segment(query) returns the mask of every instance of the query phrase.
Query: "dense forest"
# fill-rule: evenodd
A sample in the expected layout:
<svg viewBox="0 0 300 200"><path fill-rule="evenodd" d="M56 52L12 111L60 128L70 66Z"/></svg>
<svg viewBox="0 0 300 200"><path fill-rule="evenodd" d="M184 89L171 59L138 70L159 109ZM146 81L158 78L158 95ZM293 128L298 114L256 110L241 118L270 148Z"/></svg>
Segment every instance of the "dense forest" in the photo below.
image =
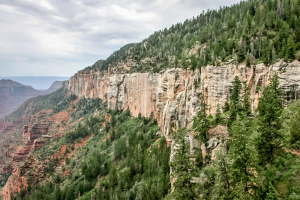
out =
<svg viewBox="0 0 300 200"><path fill-rule="evenodd" d="M30 155L42 162L55 155L62 147L66 147L65 156L70 152L76 152L66 159L59 173L55 170L60 164L59 158L55 158L45 167L44 174L49 177L38 184L30 183L11 199L29 200L52 199L58 200L89 199L128 199L173 199L177 200L186 199L224 199L265 199L270 200L281 199L300 200L300 101L292 101L286 108L283 90L279 86L279 77L276 73L262 92L257 109L252 113L249 95L249 86L236 76L232 84L230 101L226 102L224 107L218 106L215 116L207 114L206 96L200 96L200 110L193 120L193 126L188 129L180 129L173 132L172 138L175 145L172 150L163 136L158 134L160 129L155 118L133 117L129 111L106 110L107 105L99 99L79 99L73 107L77 109L71 115L73 121L85 117L84 121L61 137L47 141L45 145ZM84 70L105 70L116 67L118 63L131 61L137 63L127 73L148 71L159 72L161 69L175 67L189 68L193 70L209 65L237 64L242 63L249 67L261 63L270 65L280 60L288 62L299 59L300 41L300 0L247 0L231 6L203 12L198 16L155 33L140 43L126 45L105 60L100 60ZM204 157L201 148L192 153L188 138L192 133L206 148L209 144L208 131L219 125L227 128L229 137L219 138L220 142L216 156L213 160L210 151ZM69 108L71 103L77 98L75 95L67 96L66 91L62 90L45 97L41 97L46 106L52 107L54 114ZM76 150L77 145L86 139L86 143ZM38 109L44 107L40 102Z"/></svg>
<svg viewBox="0 0 300 200"><path fill-rule="evenodd" d="M279 87L279 77L275 75L268 86L264 90L257 109L255 113L250 112L248 93L241 92L248 86L243 85L237 76L233 83L233 90L230 103L227 104L227 108L223 108L224 114L217 113L214 118L209 116L205 113L206 103L202 101L201 110L195 118L193 129L189 130L180 129L173 135L178 145L175 151L175 155L171 165L174 172L171 176L178 179L174 182L175 191L167 196L170 199L281 199L286 199L293 200L300 199L299 187L300 175L300 160L299 153L300 145L299 141L300 135L299 123L300 113L300 101L295 101L289 105L287 109L284 109L284 103L283 92ZM190 153L190 144L186 137L190 131L199 131L199 138L207 144L207 132L210 127L218 124L227 124L230 138L222 138L222 142L217 153L217 158L213 160L209 157L202 157L201 151L193 154Z"/></svg>
<svg viewBox="0 0 300 200"><path fill-rule="evenodd" d="M134 60L138 65L133 67L128 72L135 72L152 71L157 72L164 68L175 67L179 67L195 69L209 65L213 65L217 66L226 63L230 63L234 64L243 62L249 66L259 63L272 64L279 59L283 59L287 61L295 59L296 52L300 50L300 0L250 0L242 1L229 7L221 7L217 10L208 10L193 18L164 29L156 32L140 43L130 44L123 47L119 50L115 52L105 60L98 61L91 67L86 70L95 69L105 70L109 67L116 67L118 63L123 61ZM188 53L195 46L199 47L198 51L194 53Z"/></svg>
<svg viewBox="0 0 300 200"><path fill-rule="evenodd" d="M49 165L45 167L45 173L49 173L52 176L42 184L30 185L17 194L11 199L30 199L34 200L47 199L63 200L84 199L157 199L162 199L170 190L170 172L169 167L170 147L167 147L166 140L156 135L159 128L155 119L142 117L136 118L131 117L129 110L125 111L110 110L101 112L98 116L91 117L84 123L79 125L75 130L68 133L61 138L50 142L45 146L36 151L33 156L38 156L39 160L44 160L60 149L62 145L67 145L67 149L74 150L74 144L87 137L92 136L85 145L76 152L76 156L67 158L61 172L55 174L55 168L59 162L55 158ZM105 120L104 115L108 115L112 118L108 121L102 129L101 126ZM64 176L64 172L69 172Z"/></svg>

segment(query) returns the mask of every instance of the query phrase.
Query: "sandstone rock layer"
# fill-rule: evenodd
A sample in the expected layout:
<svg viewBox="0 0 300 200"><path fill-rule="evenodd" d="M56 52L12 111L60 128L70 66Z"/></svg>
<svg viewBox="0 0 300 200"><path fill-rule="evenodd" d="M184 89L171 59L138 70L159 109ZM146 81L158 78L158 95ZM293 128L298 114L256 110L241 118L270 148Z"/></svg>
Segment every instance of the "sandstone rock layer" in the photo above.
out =
<svg viewBox="0 0 300 200"><path fill-rule="evenodd" d="M91 98L96 97L103 99L108 102L108 108L113 109L130 109L131 113L135 116L141 115L147 117L154 116L157 120L163 134L170 142L173 129L174 130L181 127L190 127L193 118L199 109L199 96L204 95L209 108L209 114L215 114L218 103L222 108L226 101L230 101L232 86L232 82L235 76L239 76L240 80L247 83L250 88L252 109L254 110L258 104L258 100L264 87L268 84L271 77L277 72L280 77L281 86L286 92L287 98L287 104L290 100L299 98L299 94L298 90L300 83L300 61L295 61L291 63L286 63L281 61L271 66L266 66L262 64L250 67L242 65L207 66L202 68L201 71L193 71L176 68L165 70L158 73L113 74L98 72L87 72L81 71L64 83L64 87L72 93L81 97Z"/></svg>

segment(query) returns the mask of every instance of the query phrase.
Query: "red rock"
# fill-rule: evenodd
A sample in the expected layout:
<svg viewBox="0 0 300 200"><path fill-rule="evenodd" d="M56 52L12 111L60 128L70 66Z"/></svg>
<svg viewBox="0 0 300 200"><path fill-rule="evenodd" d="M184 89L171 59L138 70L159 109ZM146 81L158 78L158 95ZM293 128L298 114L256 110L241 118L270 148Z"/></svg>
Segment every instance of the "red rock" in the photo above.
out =
<svg viewBox="0 0 300 200"><path fill-rule="evenodd" d="M25 125L23 128L23 138L26 138L27 136L28 141L33 141L42 135L44 135L48 133L49 129L49 125L46 123L39 123L37 124L33 124Z"/></svg>

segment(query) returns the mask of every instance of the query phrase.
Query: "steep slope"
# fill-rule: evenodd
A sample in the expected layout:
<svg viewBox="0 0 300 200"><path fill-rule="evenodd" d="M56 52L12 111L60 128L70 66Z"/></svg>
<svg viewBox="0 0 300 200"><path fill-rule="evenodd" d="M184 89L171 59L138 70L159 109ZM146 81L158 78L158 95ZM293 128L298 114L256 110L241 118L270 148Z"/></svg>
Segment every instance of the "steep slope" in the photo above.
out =
<svg viewBox="0 0 300 200"><path fill-rule="evenodd" d="M264 64L269 65L275 63L278 59L292 60L299 57L299 53L295 58L296 52L300 50L300 0L261 0L259 1L253 0L241 1L229 7L221 7L216 10L209 10L183 22L173 25L169 28L157 31L141 42L126 45L119 50L115 52L105 60L101 60L97 62L92 66L85 69L88 73L94 70L109 70L113 73L158 72L164 69L176 67L197 69L209 65L224 65L230 63L235 64L243 62L248 66L263 62Z"/></svg>
<svg viewBox="0 0 300 200"><path fill-rule="evenodd" d="M10 186L3 190L3 194L6 199L10 199L10 195L14 192L20 191L21 186L27 184L28 179L20 176L19 172L23 170L24 162L34 162L24 170L31 168L36 164L41 164L31 160L27 161L29 155L31 154L40 147L48 144L50 140L61 138L68 132L74 129L84 118L96 113L102 112L106 109L102 105L100 99L92 99L88 100L84 98L80 99L73 95L69 96L66 96L66 91L61 88L52 94L36 97L28 100L15 112L7 116L3 122L11 125L2 132L2 138L0 144L1 158L1 166L0 171L2 184L7 182L7 176L12 172L12 176L8 179ZM33 175L37 182L41 178L45 178L38 173ZM22 114L18 123L15 123L14 119L20 115ZM52 149L46 152L51 155ZM91 136L90 131L86 136Z"/></svg>
<svg viewBox="0 0 300 200"><path fill-rule="evenodd" d="M81 71L64 83L64 92L59 100L53 102L52 106L42 105L50 100L35 98L35 104L27 103L16 112L6 118L2 125L3 130L7 130L8 124L12 124L5 134L13 132L11 127L15 127L16 137L25 116L31 116L34 120L24 124L23 141L19 138L8 138L18 142L24 146L11 154L3 143L6 157L27 160L15 169L2 193L6 200L13 196L25 199L53 199L91 199L96 196L101 199L126 198L150 199L163 197L170 186L165 182L169 175L157 159L160 146L166 152L167 146L165 142L151 148L154 139L160 139L155 134L165 136L167 145L172 143L173 154L176 147L174 132L180 128L191 128L195 117L201 106L199 97L203 96L208 108L207 114L215 115L219 104L221 108L232 97L233 81L236 75L250 87L250 105L252 112L256 109L263 91L275 73L279 74L280 86L285 92L285 104L299 99L300 63L296 59L299 55L299 24L300 0L272 1L251 1L241 2L233 6L209 11L193 19L156 33L140 43L127 45L112 54L108 59L98 61L92 66ZM190 140L191 150L197 153L192 157L187 157L186 162L202 159L198 179L191 181L202 184L199 190L203 199L208 199L215 192L220 192L223 185L218 184L216 172L220 173L213 164L213 159L217 159L218 149L230 148L225 141L230 138L226 126L211 127L206 137L207 143L199 141L199 133L189 132L187 136ZM293 174L297 174L299 160L293 154L291 159L283 152L269 172L277 179L270 179L281 192L281 196L286 198L297 190L298 177L290 174L282 174L283 166ZM37 150L31 140L39 139L47 128L43 117L34 124L35 114L42 115L48 111L44 108L52 109L46 115L49 123L54 120L54 127L59 124L59 128L52 129L52 136L61 136L43 140L46 146ZM143 146L144 157L152 157L150 162L142 163L140 159L132 161L132 152L139 152L139 146ZM109 109L127 110L126 112L105 116L104 106ZM98 113L93 102L98 97L106 103L100 103L103 112ZM269 183L263 183L262 200L272 189L266 189ZM62 116L71 116L79 126L69 132L68 125L74 125L72 119ZM239 186L236 194L248 195L252 193L252 189L246 194L244 188ZM251 125L254 131L257 122L255 116L250 116ZM260 173L261 182L267 179L265 174L261 175L260 166L254 172ZM225 112L223 124L228 125L228 113ZM254 138L258 132L253 132L249 141L254 145ZM226 182L229 193L231 183L237 180L231 180ZM74 95L81 97L81 101L73 102ZM76 108L87 106L91 112ZM83 117L90 118L83 123L79 122ZM35 185L47 179L44 186ZM129 110L137 118L128 117ZM156 178L157 172L153 169L159 169L160 178ZM155 193L160 189L159 185L165 185L162 191ZM29 150L34 157L27 157ZM240 131L242 126L237 126L236 131ZM172 177L171 184L177 181ZM155 176L145 181L150 175ZM244 197L235 196L236 200ZM154 130L148 131L150 125ZM293 198L298 199L296 192ZM227 154L223 154L223 158L227 158ZM158 127L154 122L156 118ZM201 155L194 159L195 155Z"/></svg>
<svg viewBox="0 0 300 200"><path fill-rule="evenodd" d="M160 199L165 196L170 188L169 177L169 161L170 149L166 144L165 140L156 135L158 128L157 124L154 119L138 118L132 118L129 111L121 113L117 111L109 111L110 121L105 121L105 113L101 113L79 125L75 130L62 137L58 140L54 139L43 147L32 153L25 165L21 167L19 171L15 171L12 177L8 180L8 184L4 187L4 199L9 199L11 194L6 194L5 191L10 192L19 190L20 194L14 195L15 197L37 199L89 199L93 198L108 199L114 196L148 199L150 195ZM42 186L34 184L46 180ZM26 192L29 186L32 191Z"/></svg>
<svg viewBox="0 0 300 200"><path fill-rule="evenodd" d="M2 118L8 114L14 111L24 102L28 99L35 97L39 95L45 95L50 93L53 92L61 87L63 82L61 81L54 82L48 90L44 91L39 91L34 89L30 86L25 86L19 83L15 82L11 80L6 80L2 79L4 80L0 80L0 118Z"/></svg>
<svg viewBox="0 0 300 200"><path fill-rule="evenodd" d="M44 95L49 94L57 90L62 87L62 85L64 81L56 81L52 83L50 87L46 90L41 92L41 95Z"/></svg>
<svg viewBox="0 0 300 200"><path fill-rule="evenodd" d="M246 82L250 88L251 108L253 112L256 109L263 90L275 73L279 74L281 87L284 88L286 96L286 103L300 98L299 94L300 76L300 61L295 61L288 63L281 61L269 66L260 64L250 67L242 64L238 65L210 66L202 67L201 72L198 70L194 71L177 68L164 70L159 73L148 73L116 74L110 75L97 72L92 73L80 72L64 83L64 88L73 94L81 97L92 98L98 97L106 101L109 109L116 109L125 110L129 108L132 114L136 117L140 114L145 117L152 116L156 118L163 134L170 142L172 137L172 128L176 129L184 127L191 127L191 123L193 118L199 109L199 98L201 94L205 96L205 99L209 109L208 113L214 115L216 112L218 104L223 107L226 101L230 101L232 86L232 82L235 76L239 77L241 81Z"/></svg>

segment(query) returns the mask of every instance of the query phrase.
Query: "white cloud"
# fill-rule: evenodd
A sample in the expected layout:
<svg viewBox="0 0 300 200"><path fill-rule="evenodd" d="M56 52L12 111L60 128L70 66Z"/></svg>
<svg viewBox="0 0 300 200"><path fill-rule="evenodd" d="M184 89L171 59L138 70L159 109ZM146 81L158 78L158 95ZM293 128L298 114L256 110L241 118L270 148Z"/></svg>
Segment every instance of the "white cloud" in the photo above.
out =
<svg viewBox="0 0 300 200"><path fill-rule="evenodd" d="M216 0L205 1L201 0L157 0L153 1L139 0L83 0L41 0L37 1L31 0L0 0L0 76L40 75L59 76L70 76L87 66L92 64L99 59L104 59L108 56L115 50L128 43L141 41L147 37L155 31L168 27L176 23L200 14L204 10L211 8L217 8L224 5L231 5L239 0L225 0L221 2Z"/></svg>

